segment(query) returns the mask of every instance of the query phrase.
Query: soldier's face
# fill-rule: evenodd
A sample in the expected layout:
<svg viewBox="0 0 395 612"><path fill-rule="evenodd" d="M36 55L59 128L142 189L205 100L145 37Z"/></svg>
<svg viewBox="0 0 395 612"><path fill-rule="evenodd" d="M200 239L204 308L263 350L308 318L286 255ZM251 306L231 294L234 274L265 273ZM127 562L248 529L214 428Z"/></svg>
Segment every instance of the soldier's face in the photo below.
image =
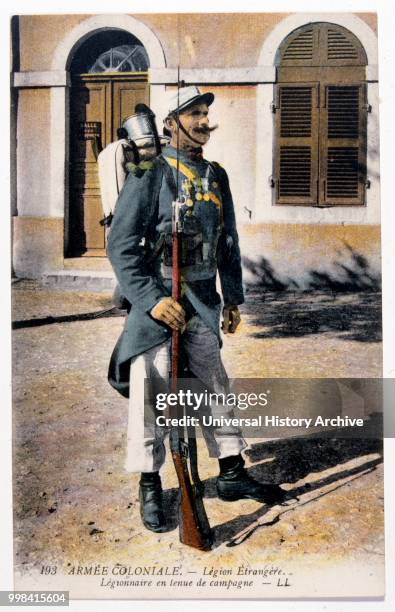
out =
<svg viewBox="0 0 395 612"><path fill-rule="evenodd" d="M186 133L179 129L175 120L176 119L172 119L171 127L173 136L179 131L179 139L180 145L185 144L191 144L196 147L200 145L202 146L207 143L210 137L208 110L208 106L205 104L197 104L190 107L179 115L179 119ZM193 140L189 138L190 135L193 139Z"/></svg>

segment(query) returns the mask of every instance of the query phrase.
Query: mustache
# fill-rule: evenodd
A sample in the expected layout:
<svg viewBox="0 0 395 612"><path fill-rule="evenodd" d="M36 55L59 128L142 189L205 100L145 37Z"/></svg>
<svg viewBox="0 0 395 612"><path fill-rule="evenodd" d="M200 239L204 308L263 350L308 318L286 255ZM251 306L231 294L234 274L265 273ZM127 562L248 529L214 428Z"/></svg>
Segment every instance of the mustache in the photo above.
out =
<svg viewBox="0 0 395 612"><path fill-rule="evenodd" d="M206 126L194 128L193 132L204 134L208 134L214 131L218 128L218 125L213 125L215 126Z"/></svg>

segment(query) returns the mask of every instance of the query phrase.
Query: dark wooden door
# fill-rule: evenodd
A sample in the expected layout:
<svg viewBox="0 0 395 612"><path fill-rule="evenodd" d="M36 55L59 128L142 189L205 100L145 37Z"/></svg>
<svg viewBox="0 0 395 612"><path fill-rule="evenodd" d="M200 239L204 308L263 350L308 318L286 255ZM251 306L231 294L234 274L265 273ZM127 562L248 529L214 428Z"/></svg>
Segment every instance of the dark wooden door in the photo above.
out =
<svg viewBox="0 0 395 612"><path fill-rule="evenodd" d="M128 115L133 114L135 105L141 102L148 104L149 100L148 86L146 82L138 82L133 75L114 78L97 75L92 76L86 75L75 79L71 88L70 111L70 127L69 238L68 256L105 256L105 230L100 224L103 214L100 193L97 164L94 152L94 141L99 141L103 147L117 139L117 130Z"/></svg>

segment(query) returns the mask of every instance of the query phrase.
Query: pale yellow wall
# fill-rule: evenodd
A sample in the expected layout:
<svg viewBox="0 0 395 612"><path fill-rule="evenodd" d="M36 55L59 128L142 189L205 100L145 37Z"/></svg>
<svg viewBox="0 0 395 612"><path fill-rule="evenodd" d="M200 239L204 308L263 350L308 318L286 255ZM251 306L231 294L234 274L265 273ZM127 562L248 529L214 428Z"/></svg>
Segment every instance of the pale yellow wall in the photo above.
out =
<svg viewBox="0 0 395 612"><path fill-rule="evenodd" d="M256 156L256 91L254 86L221 86L199 87L202 92L211 91L216 97L210 109L209 116L211 126L218 125L218 129L212 133L209 143L205 146L204 155L209 161L216 161L222 165L228 173L238 221L248 220L248 216L245 207L252 210L255 197ZM176 88L168 86L168 92Z"/></svg>
<svg viewBox="0 0 395 612"><path fill-rule="evenodd" d="M51 69L51 64L54 52L58 44L67 34L71 30L90 15L28 15L24 16L20 16L20 71L46 71Z"/></svg>
<svg viewBox="0 0 395 612"><path fill-rule="evenodd" d="M284 281L294 279L303 287L310 269L319 269L335 275L342 272L338 263L348 265L352 259L352 252L366 255L372 274L377 275L380 267L380 231L378 226L354 226L277 223L248 225L245 208L250 208L255 196L256 158L256 88L252 86L219 85L201 88L215 92L216 99L210 113L212 123L219 123L219 128L213 135L206 151L207 158L220 162L228 171L235 202L240 230L242 251L245 256L257 259L264 256L273 268L274 274ZM18 213L21 217L15 220L15 261L18 274L34 275L44 271L63 267L63 219L49 219L51 207L50 196L50 88L36 89L23 89L19 90L17 167L18 187ZM179 61L184 67L195 68L255 66L263 43L272 30L287 14L262 14L186 15L133 15L154 31L163 47L168 67L175 67ZM91 15L20 16L21 71L50 71L54 50L69 31ZM372 14L358 14L372 29L376 31L376 16ZM104 270L109 262L103 260ZM181 33L178 41L177 30Z"/></svg>
<svg viewBox="0 0 395 612"><path fill-rule="evenodd" d="M368 274L374 282L379 280L381 267L381 250L380 225L325 225L281 223L268 223L264 224L239 225L240 245L242 256L257 263L269 264L274 277L290 288L297 288L292 281L302 289L308 288L314 271L338 281L351 280L369 285ZM254 276L249 273L246 268L244 276L246 281L254 280ZM351 271L350 277L343 265ZM357 258L362 255L366 261ZM356 277L352 278L354 272Z"/></svg>
<svg viewBox="0 0 395 612"><path fill-rule="evenodd" d="M19 93L17 140L17 206L19 215L47 216L50 208L49 196L50 178L50 89L21 89Z"/></svg>
<svg viewBox="0 0 395 612"><path fill-rule="evenodd" d="M62 218L24 217L18 216L13 218L13 268L16 276L31 278L39 277L43 273L55 270L61 270L63 267L63 258L64 226Z"/></svg>
<svg viewBox="0 0 395 612"><path fill-rule="evenodd" d="M256 158L256 99L255 86L221 86L219 87L202 88L202 90L211 90L215 95L215 100L210 111L210 121L212 125L218 124L218 129L212 133L209 144L205 148L205 156L211 160L218 161L226 170L229 176L237 217L240 222L248 218L244 208L252 209L255 198Z"/></svg>
<svg viewBox="0 0 395 612"><path fill-rule="evenodd" d="M132 14L135 18L147 25L157 36L163 47L168 67L176 67L179 61L183 66L188 68L235 67L256 66L260 50L266 37L281 20L290 13L210 14L203 14ZM21 71L41 71L50 70L53 53L58 43L72 29L91 15L26 15L20 17L21 61ZM377 27L376 15L372 13L357 13L375 32Z"/></svg>
<svg viewBox="0 0 395 612"><path fill-rule="evenodd" d="M138 16L145 24L152 28L162 42L169 67L176 66L179 61L182 66L190 68L231 67L253 66L257 64L260 50L264 40L270 32L287 14L265 14L193 14L165 16L158 15Z"/></svg>
<svg viewBox="0 0 395 612"><path fill-rule="evenodd" d="M253 261L260 275L264 270L289 289L306 289L311 287L312 271L327 275L327 279L339 282L350 280L369 286L369 276L374 286L378 286L380 275L380 226L349 226L274 223L253 225L239 224L240 247L244 263L244 279L247 285L251 282L256 285L257 277L249 272L248 260ZM80 259L79 263L74 260L63 260L63 220L59 218L15 217L13 221L14 237L14 266L17 276L35 277L46 272L65 269L94 270L109 273L109 261L103 258ZM355 277L347 276L342 266L349 268ZM326 286L324 280L322 287Z"/></svg>
<svg viewBox="0 0 395 612"><path fill-rule="evenodd" d="M375 13L355 13L357 16L367 23L375 33L377 36L377 14Z"/></svg>

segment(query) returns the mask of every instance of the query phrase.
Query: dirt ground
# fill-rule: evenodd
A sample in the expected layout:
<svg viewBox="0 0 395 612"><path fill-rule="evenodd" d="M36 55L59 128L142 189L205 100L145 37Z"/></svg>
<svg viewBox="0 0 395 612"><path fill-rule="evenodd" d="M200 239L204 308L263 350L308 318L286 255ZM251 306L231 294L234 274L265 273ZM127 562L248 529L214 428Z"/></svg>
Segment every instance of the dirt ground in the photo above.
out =
<svg viewBox="0 0 395 612"><path fill-rule="evenodd" d="M29 280L14 283L13 320L18 322L13 333L14 515L16 571L22 576L46 564L56 564L65 571L76 564L105 563L130 564L132 559L150 566L161 562L191 564L197 572L204 566L223 567L269 563L304 563L313 567L349 563L378 568L384 556L382 460L381 445L375 439L353 440L311 437L276 440L253 440L245 455L250 473L263 481L279 483L297 503L275 521L259 526L255 525L271 508L250 500L225 504L215 495L216 460L209 459L203 443L198 440L201 476L206 485L205 506L216 538L213 550L204 554L179 544L175 514L178 487L172 462L168 460L162 474L170 531L158 535L146 531L139 520L138 475L129 475L123 468L126 434L127 402L106 383L109 357L123 324L123 317L56 321L56 317L93 313L111 306L110 294L51 290ZM223 356L230 377L376 377L381 375L380 296L376 293L331 294L318 292L314 294L268 293L264 297L251 294L242 308L243 322L237 334L224 339ZM230 540L252 525L251 531L237 546L228 547ZM39 318L54 317L40 325Z"/></svg>

